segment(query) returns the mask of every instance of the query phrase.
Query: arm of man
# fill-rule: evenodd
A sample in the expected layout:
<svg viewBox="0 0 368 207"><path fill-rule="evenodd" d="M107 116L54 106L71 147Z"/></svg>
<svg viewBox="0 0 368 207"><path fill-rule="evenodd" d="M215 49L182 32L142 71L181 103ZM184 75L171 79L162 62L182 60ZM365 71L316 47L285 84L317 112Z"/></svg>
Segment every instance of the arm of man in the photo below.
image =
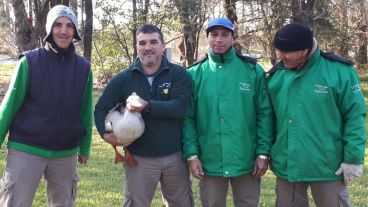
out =
<svg viewBox="0 0 368 207"><path fill-rule="evenodd" d="M204 173L201 162L198 157L199 153L198 146L198 138L196 126L196 100L194 97L194 90L192 90L191 93L191 97L189 105L187 110L183 128L183 140L182 138L183 146L183 159L187 161L189 170L191 172L192 176L198 179L202 179L204 175Z"/></svg>
<svg viewBox="0 0 368 207"><path fill-rule="evenodd" d="M153 116L157 116L167 118L184 118L190 98L191 86L191 82L189 77L185 69L176 70L176 74L174 74L174 78L172 84L170 97L170 101L162 101L148 100L150 109L149 113Z"/></svg>
<svg viewBox="0 0 368 207"><path fill-rule="evenodd" d="M125 74L119 73L113 77L108 84L105 89L103 93L99 99L95 107L94 116L95 114L95 124L98 131L102 139L105 136L103 135L108 134L105 130L105 118L108 112L119 103L123 100L124 100L122 89L124 84L124 75Z"/></svg>
<svg viewBox="0 0 368 207"><path fill-rule="evenodd" d="M257 78L257 85L256 89L257 97L257 111L256 117L257 137L256 154L257 158L255 162L253 173L254 176L259 177L263 176L266 172L268 168L268 157L269 155L273 137L273 114L271 104L269 98L266 81L266 77L263 69L257 64L256 66Z"/></svg>
<svg viewBox="0 0 368 207"><path fill-rule="evenodd" d="M89 75L84 95L82 104L81 115L81 119L84 126L86 130L86 134L81 140L79 145L80 149L79 153L80 157L80 160L79 158L81 164L86 164L88 160L89 154L90 156L90 151L92 139L92 135L93 113L93 79L92 70Z"/></svg>
<svg viewBox="0 0 368 207"><path fill-rule="evenodd" d="M341 76L347 79L341 82L342 84L340 92L337 97L338 104L344 123L344 128L342 137L344 145L344 151L343 161L335 174L338 175L343 174L345 183L351 182L354 178L362 175L362 165L364 161L366 137L365 118L366 113L364 96L361 91L359 78L356 72L353 68L346 68L347 75Z"/></svg>
<svg viewBox="0 0 368 207"><path fill-rule="evenodd" d="M24 101L29 85L28 67L26 58L25 56L19 60L17 64L15 72L13 74L12 79L9 85L9 88L0 106L0 121L1 125L0 130L0 145L2 144L9 129L12 120L15 115L22 105Z"/></svg>
<svg viewBox="0 0 368 207"><path fill-rule="evenodd" d="M355 70L347 68L348 75L343 76L348 80L342 81L343 83L342 92L338 96L338 105L344 122L343 139L344 147L344 151L343 162L353 164L363 164L365 153L366 134L365 123L365 117L366 113L364 97L361 90L359 78Z"/></svg>

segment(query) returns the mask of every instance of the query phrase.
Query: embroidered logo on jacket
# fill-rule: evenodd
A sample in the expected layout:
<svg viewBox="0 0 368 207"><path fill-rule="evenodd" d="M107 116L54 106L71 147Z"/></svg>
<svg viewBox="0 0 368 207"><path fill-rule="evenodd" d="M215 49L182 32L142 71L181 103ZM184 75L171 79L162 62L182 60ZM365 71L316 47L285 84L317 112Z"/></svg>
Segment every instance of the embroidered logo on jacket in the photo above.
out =
<svg viewBox="0 0 368 207"><path fill-rule="evenodd" d="M357 84L352 86L351 87L352 93L355 94L361 91L361 88L359 84Z"/></svg>
<svg viewBox="0 0 368 207"><path fill-rule="evenodd" d="M169 89L171 88L172 83L162 83L162 84L158 86L158 87L161 92L162 93L166 95L169 94L169 90L170 91Z"/></svg>
<svg viewBox="0 0 368 207"><path fill-rule="evenodd" d="M241 82L239 83L240 85L240 90L243 91L250 91L251 89L251 85L247 83L243 83Z"/></svg>
<svg viewBox="0 0 368 207"><path fill-rule="evenodd" d="M315 87L314 92L317 93L327 94L328 92L328 86L319 84L315 84Z"/></svg>

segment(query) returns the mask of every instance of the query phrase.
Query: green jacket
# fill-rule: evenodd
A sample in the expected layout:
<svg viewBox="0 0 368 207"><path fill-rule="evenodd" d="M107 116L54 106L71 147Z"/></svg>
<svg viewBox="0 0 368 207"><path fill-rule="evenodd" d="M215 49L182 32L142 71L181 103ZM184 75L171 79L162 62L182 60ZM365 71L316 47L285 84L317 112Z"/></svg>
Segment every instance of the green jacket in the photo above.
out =
<svg viewBox="0 0 368 207"><path fill-rule="evenodd" d="M20 143L12 141L8 141L8 147L40 156L48 158L52 158L68 156L79 153L82 156L90 156L90 150L92 134L93 108L92 92L93 80L92 73L90 73L87 84L82 106L81 115L82 122L86 129L87 133L81 140L79 147L74 149L58 151L46 150L41 148ZM29 81L28 66L26 57L23 57L18 63L7 92L0 106L0 146L3 142L8 131L13 118L22 105L26 95L29 85Z"/></svg>
<svg viewBox="0 0 368 207"><path fill-rule="evenodd" d="M280 63L276 72L269 79L268 85L271 100L277 120L277 137L271 149L272 169L275 175L291 182L308 181L325 181L342 180L341 176L336 176L335 172L339 167L341 163L363 164L366 137L365 126L365 104L363 95L361 91L358 75L352 66L327 59L321 56L319 48L315 51L301 70L288 70Z"/></svg>
<svg viewBox="0 0 368 207"><path fill-rule="evenodd" d="M252 172L254 163L257 155L268 155L270 149L272 138L272 112L266 88L266 81L264 70L257 64L246 61L236 56L234 48L229 51L229 52L221 56L208 52L208 59L190 67L188 71L192 79L193 89L192 98L192 102L189 107L184 125L184 136L183 140L184 156L185 159L194 154L198 155L204 169L204 171L207 175L228 177L238 176Z"/></svg>

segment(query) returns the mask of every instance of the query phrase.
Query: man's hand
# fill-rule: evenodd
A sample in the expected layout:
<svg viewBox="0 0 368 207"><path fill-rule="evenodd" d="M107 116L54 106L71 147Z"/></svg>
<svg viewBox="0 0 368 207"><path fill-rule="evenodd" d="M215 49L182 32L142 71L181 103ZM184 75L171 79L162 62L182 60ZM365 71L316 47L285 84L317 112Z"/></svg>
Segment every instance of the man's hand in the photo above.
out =
<svg viewBox="0 0 368 207"><path fill-rule="evenodd" d="M144 110L148 103L148 102L144 100L134 93L128 97L126 101L126 108L130 111L135 112L139 112L143 110Z"/></svg>
<svg viewBox="0 0 368 207"><path fill-rule="evenodd" d="M119 143L116 137L113 133L105 133L103 136L103 140L106 142L111 144L112 145L119 146L123 146L123 144Z"/></svg>
<svg viewBox="0 0 368 207"><path fill-rule="evenodd" d="M361 164L355 164L341 163L340 167L335 173L336 175L340 175L343 174L344 179L344 183L347 184L357 177L361 176L363 172L363 168Z"/></svg>
<svg viewBox="0 0 368 207"><path fill-rule="evenodd" d="M82 156L78 154L78 162L83 165L86 165L88 161L89 157Z"/></svg>
<svg viewBox="0 0 368 207"><path fill-rule="evenodd" d="M204 174L202 166L200 160L197 158L193 158L195 159L188 160L188 166L191 173L193 177L197 178L198 179L202 179L204 178Z"/></svg>
<svg viewBox="0 0 368 207"><path fill-rule="evenodd" d="M261 176L263 176L266 172L268 168L268 158L265 158L257 157L254 166L252 175L256 177L257 178L261 178Z"/></svg>

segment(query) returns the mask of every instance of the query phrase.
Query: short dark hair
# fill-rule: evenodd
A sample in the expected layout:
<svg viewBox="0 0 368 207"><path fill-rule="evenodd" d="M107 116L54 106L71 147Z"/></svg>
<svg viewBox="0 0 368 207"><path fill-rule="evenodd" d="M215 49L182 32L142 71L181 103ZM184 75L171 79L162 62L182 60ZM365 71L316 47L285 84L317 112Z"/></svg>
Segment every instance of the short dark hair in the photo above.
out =
<svg viewBox="0 0 368 207"><path fill-rule="evenodd" d="M137 36L141 33L147 34L148 33L158 33L159 37L159 38L163 44L164 42L163 34L162 32L156 25L150 24L146 24L144 25L137 30L136 35Z"/></svg>

